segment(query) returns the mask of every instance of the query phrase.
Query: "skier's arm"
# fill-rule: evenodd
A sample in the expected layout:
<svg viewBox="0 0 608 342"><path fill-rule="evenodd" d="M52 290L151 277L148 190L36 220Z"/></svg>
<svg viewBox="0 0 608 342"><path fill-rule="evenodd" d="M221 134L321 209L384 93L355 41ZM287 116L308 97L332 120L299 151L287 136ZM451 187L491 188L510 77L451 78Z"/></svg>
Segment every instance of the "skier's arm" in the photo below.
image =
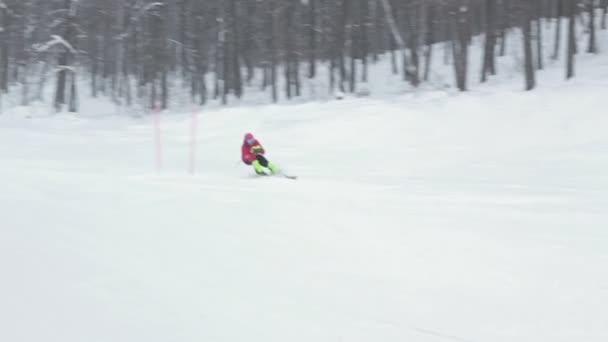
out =
<svg viewBox="0 0 608 342"><path fill-rule="evenodd" d="M241 157L242 161L246 163L252 161L249 159L253 159L251 157L251 152L248 146L243 145L241 151Z"/></svg>
<svg viewBox="0 0 608 342"><path fill-rule="evenodd" d="M260 145L259 143L254 146L251 147L251 153L256 154L264 154L265 152L265 151L261 144Z"/></svg>

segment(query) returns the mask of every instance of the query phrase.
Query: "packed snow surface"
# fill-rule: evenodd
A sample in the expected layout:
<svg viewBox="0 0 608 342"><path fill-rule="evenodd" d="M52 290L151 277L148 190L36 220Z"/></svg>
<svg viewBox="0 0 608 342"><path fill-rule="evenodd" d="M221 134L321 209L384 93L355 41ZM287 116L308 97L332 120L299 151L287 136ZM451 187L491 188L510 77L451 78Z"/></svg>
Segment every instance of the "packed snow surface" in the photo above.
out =
<svg viewBox="0 0 608 342"><path fill-rule="evenodd" d="M75 115L32 114L26 109L0 115L0 340L8 342L212 342L258 341L271 342L354 341L608 342L608 92L608 61L600 56L585 62L580 79L563 83L561 68L545 74L544 85L534 92L523 93L519 78L461 94L427 90L398 96L291 105L239 107L201 111L198 117L194 175L188 173L192 143L192 114L162 113L159 121L162 153L161 171L156 170L154 118L107 115L101 110ZM255 178L252 169L239 163L242 134L251 130L267 149L269 158L300 179L295 181L277 177Z"/></svg>

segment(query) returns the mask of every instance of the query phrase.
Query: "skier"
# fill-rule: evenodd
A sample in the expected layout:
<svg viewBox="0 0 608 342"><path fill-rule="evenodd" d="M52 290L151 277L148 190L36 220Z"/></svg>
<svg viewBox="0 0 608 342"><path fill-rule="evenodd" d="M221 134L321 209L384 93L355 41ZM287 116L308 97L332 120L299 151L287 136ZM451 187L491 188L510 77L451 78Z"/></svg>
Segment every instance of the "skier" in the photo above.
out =
<svg viewBox="0 0 608 342"><path fill-rule="evenodd" d="M252 165L255 171L259 175L266 175L264 168L268 168L273 175L279 172L278 167L267 160L264 155L265 154L265 150L256 138L250 133L245 133L244 139L241 152L242 152L242 161L248 165Z"/></svg>

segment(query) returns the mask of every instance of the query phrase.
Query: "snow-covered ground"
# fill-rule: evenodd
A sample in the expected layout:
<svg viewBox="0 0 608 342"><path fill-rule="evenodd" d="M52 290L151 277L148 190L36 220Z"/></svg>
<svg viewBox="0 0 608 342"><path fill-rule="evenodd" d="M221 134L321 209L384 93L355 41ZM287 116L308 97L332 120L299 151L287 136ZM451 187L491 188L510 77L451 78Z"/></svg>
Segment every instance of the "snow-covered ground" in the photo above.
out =
<svg viewBox="0 0 608 342"><path fill-rule="evenodd" d="M563 70L556 64L540 75L541 89L530 93L521 92L521 79L505 79L464 94L429 91L372 99L204 110L199 116L195 175L188 174L191 139L191 114L165 113L161 117L163 164L161 173L155 171L154 122L151 117L131 118L112 115L27 115L29 110L0 114L0 342L122 342L347 341L604 342L608 340L608 114L606 107L608 57L585 57L574 82L562 82ZM255 178L251 169L239 164L240 140L245 131L255 132L269 152L270 158L301 179Z"/></svg>

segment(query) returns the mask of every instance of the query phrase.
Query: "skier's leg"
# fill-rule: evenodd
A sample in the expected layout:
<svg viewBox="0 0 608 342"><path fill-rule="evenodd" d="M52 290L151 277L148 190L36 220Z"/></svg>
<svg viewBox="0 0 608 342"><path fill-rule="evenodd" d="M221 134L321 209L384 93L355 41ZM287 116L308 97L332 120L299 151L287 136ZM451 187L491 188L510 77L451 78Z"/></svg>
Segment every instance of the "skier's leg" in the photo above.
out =
<svg viewBox="0 0 608 342"><path fill-rule="evenodd" d="M268 167L268 160L262 155L257 155L256 157L256 161L257 161L264 167Z"/></svg>
<svg viewBox="0 0 608 342"><path fill-rule="evenodd" d="M269 161L267 168L274 174L278 172L279 171L278 167L274 164L270 162Z"/></svg>
<svg viewBox="0 0 608 342"><path fill-rule="evenodd" d="M258 155L256 159L262 166L267 168L273 173L277 173L278 171L278 167L272 163L267 160L263 155Z"/></svg>
<svg viewBox="0 0 608 342"><path fill-rule="evenodd" d="M264 174L264 170L262 165L261 165L260 161L256 159L252 162L252 166L253 166L256 173L259 174Z"/></svg>

